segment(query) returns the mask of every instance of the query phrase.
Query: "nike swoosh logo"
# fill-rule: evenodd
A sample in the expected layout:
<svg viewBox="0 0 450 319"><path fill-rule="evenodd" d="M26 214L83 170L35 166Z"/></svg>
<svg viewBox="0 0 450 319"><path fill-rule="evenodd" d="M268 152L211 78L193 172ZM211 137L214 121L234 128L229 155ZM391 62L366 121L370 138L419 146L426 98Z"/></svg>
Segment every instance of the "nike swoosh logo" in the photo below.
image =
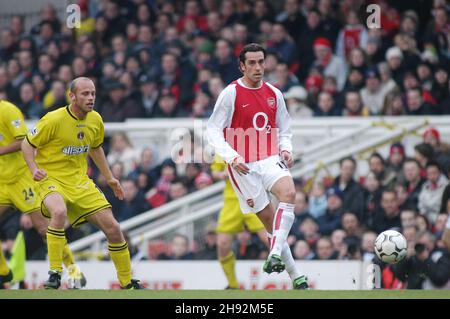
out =
<svg viewBox="0 0 450 319"><path fill-rule="evenodd" d="M250 105L251 104L246 104L242 105L242 108L244 108Z"/></svg>

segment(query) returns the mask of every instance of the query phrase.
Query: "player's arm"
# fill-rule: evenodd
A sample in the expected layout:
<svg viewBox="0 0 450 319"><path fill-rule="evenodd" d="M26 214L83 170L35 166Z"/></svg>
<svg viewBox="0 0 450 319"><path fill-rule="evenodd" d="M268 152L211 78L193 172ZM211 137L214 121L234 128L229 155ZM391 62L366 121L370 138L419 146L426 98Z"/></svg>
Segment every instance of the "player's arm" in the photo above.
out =
<svg viewBox="0 0 450 319"><path fill-rule="evenodd" d="M21 148L22 138L14 140L12 143L11 143L7 145L0 147L0 155L4 155L6 154L15 152L20 150Z"/></svg>
<svg viewBox="0 0 450 319"><path fill-rule="evenodd" d="M286 105L282 94L279 90L277 93L277 105L276 124L278 129L279 143L280 154L282 158L290 168L293 166L292 147L292 134L290 129L290 125L291 119L286 107Z"/></svg>
<svg viewBox="0 0 450 319"><path fill-rule="evenodd" d="M23 138L27 135L27 129L25 124L23 115L19 108L13 104L9 102L5 102L7 107L4 116L2 113L2 119L4 122L6 130L13 136L15 140L9 144L4 146L0 146L0 155L3 155L15 152L20 151Z"/></svg>
<svg viewBox="0 0 450 319"><path fill-rule="evenodd" d="M100 145L99 147L90 149L89 154L92 159L100 171L103 176L105 177L108 184L114 192L115 196L121 200L123 200L124 196L124 192L121 186L119 181L114 177L111 171L107 162L105 154L102 147Z"/></svg>
<svg viewBox="0 0 450 319"><path fill-rule="evenodd" d="M35 161L35 149L29 142L27 138L24 138L21 144L22 153L27 164L32 174L35 181L39 181L43 179L47 176L45 170L41 169L39 169Z"/></svg>
<svg viewBox="0 0 450 319"><path fill-rule="evenodd" d="M222 91L217 100L212 114L207 123L206 132L208 142L213 146L215 151L226 163L231 164L236 171L240 174L247 174L249 171L248 167L245 165L244 160L226 141L222 130L228 126L232 119L232 108L235 95L235 90L233 86L229 86Z"/></svg>

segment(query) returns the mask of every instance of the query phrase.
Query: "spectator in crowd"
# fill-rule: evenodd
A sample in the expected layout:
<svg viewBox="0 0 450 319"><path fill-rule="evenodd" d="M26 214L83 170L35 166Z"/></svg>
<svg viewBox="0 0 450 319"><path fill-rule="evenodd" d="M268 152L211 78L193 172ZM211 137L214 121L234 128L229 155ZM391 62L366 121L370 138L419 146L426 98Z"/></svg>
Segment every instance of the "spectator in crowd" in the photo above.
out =
<svg viewBox="0 0 450 319"><path fill-rule="evenodd" d="M387 188L393 188L394 184L396 181L396 176L395 172L388 172L386 169L386 164L384 158L377 152L375 152L370 155L368 162L369 166L369 170L375 174L377 178L381 183L381 186Z"/></svg>
<svg viewBox="0 0 450 319"><path fill-rule="evenodd" d="M450 168L450 146L442 141L440 135L439 131L433 127L429 127L423 134L423 142L432 146L435 160L436 160L442 169L444 173L448 172Z"/></svg>
<svg viewBox="0 0 450 319"><path fill-rule="evenodd" d="M426 166L426 179L419 194L418 201L418 208L420 213L426 215L429 221L434 224L440 211L442 197L444 190L448 183L447 177L443 174L442 175L441 169L438 163L433 161L429 161Z"/></svg>
<svg viewBox="0 0 450 319"><path fill-rule="evenodd" d="M361 238L363 231L363 229L358 218L354 213L350 212L345 212L342 216L341 220L341 224L343 229L346 233L347 235L351 236L355 236Z"/></svg>
<svg viewBox="0 0 450 319"><path fill-rule="evenodd" d="M405 184L408 195L403 206L410 209L417 210L418 204L418 199L422 186L425 181L421 176L421 168L419 162L415 159L407 158L403 165L403 171L405 178L406 182Z"/></svg>
<svg viewBox="0 0 450 319"><path fill-rule="evenodd" d="M122 122L129 118L136 118L143 117L144 113L139 104L135 100L126 99L126 87L123 83L119 82L113 82L107 84L106 89L108 93L108 97L106 101L102 105L100 112L105 122Z"/></svg>
<svg viewBox="0 0 450 319"><path fill-rule="evenodd" d="M386 230L394 228L400 229L401 226L400 213L397 196L395 192L391 190L386 190L382 192L381 205L381 210L377 214L375 218L374 223L371 227L371 230L375 231L376 233L380 233Z"/></svg>
<svg viewBox="0 0 450 319"><path fill-rule="evenodd" d="M344 61L339 57L332 54L331 42L326 38L322 37L315 40L313 46L316 59L313 66L320 69L324 76L332 76L336 78L339 91L343 89L347 75L347 70Z"/></svg>
<svg viewBox="0 0 450 319"><path fill-rule="evenodd" d="M294 217L294 221L291 228L290 233L287 240L290 245L296 241L296 234L299 228L302 223L307 217L311 217L309 210L309 200L308 195L304 192L300 190L296 192L295 198Z"/></svg>
<svg viewBox="0 0 450 319"><path fill-rule="evenodd" d="M314 112L314 116L337 116L341 115L341 110L338 108L332 95L328 92L323 91L319 93L317 106Z"/></svg>
<svg viewBox="0 0 450 319"><path fill-rule="evenodd" d="M428 144L424 143L420 143L414 146L414 157L419 163L421 167L421 176L425 176L425 169L427 165L430 161L434 161L435 156L434 155L434 150L432 146Z"/></svg>
<svg viewBox="0 0 450 319"><path fill-rule="evenodd" d="M295 234L297 234L297 239L302 239L306 241L310 247L314 247L317 241L320 237L321 236L319 232L319 226L315 219L311 217L306 217L300 225L298 229L296 230Z"/></svg>
<svg viewBox="0 0 450 319"><path fill-rule="evenodd" d="M315 257L314 253L308 243L304 240L300 240L296 241L294 246L293 249L293 255L296 260L310 260L315 259Z"/></svg>
<svg viewBox="0 0 450 319"><path fill-rule="evenodd" d="M333 246L330 238L328 237L321 237L317 242L315 252L316 250L315 259L318 260L332 260L337 259L338 254L339 253L333 250Z"/></svg>
<svg viewBox="0 0 450 319"><path fill-rule="evenodd" d="M375 241L377 237L376 233L372 231L365 231L362 235L361 243L362 257L362 261L368 262L372 261L375 256Z"/></svg>
<svg viewBox="0 0 450 319"><path fill-rule="evenodd" d="M188 194L188 189L186 185L186 183L184 179L179 178L174 180L170 183L167 200L168 202L174 200L179 199Z"/></svg>
<svg viewBox="0 0 450 319"><path fill-rule="evenodd" d="M175 234L171 242L170 249L170 253L162 253L156 257L159 260L190 260L194 259L194 255L190 248L189 243L189 239L185 235L179 234Z"/></svg>
<svg viewBox="0 0 450 319"><path fill-rule="evenodd" d="M404 183L405 180L402 169L403 163L405 159L405 150L403 144L399 142L395 142L390 147L389 154L386 165L386 170L388 175L393 173L395 176L395 181L398 185L398 183Z"/></svg>
<svg viewBox="0 0 450 319"><path fill-rule="evenodd" d="M124 190L124 201L122 201L119 209L116 209L119 211L119 215L114 217L120 222L125 220L136 216L139 214L149 210L151 207L145 199L144 193L139 189L137 184L135 180L129 179L125 179L121 181L121 183Z"/></svg>
<svg viewBox="0 0 450 319"><path fill-rule="evenodd" d="M366 85L360 92L363 104L368 106L370 115L377 115L381 114L385 101L386 96L389 92L390 87L382 86L381 83L381 78L377 66L367 70L365 76L366 81Z"/></svg>
<svg viewBox="0 0 450 319"><path fill-rule="evenodd" d="M434 235L428 231L419 233L415 247L415 255L407 258L392 267L395 276L406 283L406 289L433 289L447 287L450 279L450 255L448 250L442 249L436 247Z"/></svg>
<svg viewBox="0 0 450 319"><path fill-rule="evenodd" d="M259 238L257 234L253 234L248 231L249 230L245 230L237 234L236 239L233 243L233 249L236 259L265 259L267 256L266 247Z"/></svg>
<svg viewBox="0 0 450 319"><path fill-rule="evenodd" d="M332 242L334 251L338 252L340 257L341 256L342 256L344 252L344 240L347 236L347 234L344 230L339 228L333 231L330 238Z"/></svg>
<svg viewBox="0 0 450 319"><path fill-rule="evenodd" d="M195 259L206 260L216 260L217 258L217 237L216 228L215 224L208 224L205 228L205 234L203 238L203 247L199 251L195 253Z"/></svg>
<svg viewBox="0 0 450 319"><path fill-rule="evenodd" d="M313 116L313 112L310 107L306 104L307 98L307 92L302 86L296 85L298 86L292 86L284 95L287 103L287 108L289 113L292 118L304 118Z"/></svg>
<svg viewBox="0 0 450 319"><path fill-rule="evenodd" d="M28 82L24 82L20 88L20 103L21 109L27 119L39 119L41 115L44 111L43 107L41 103L35 100L34 88L32 84Z"/></svg>
<svg viewBox="0 0 450 319"><path fill-rule="evenodd" d="M323 184L319 182L315 182L312 187L310 192L309 201L309 212L311 216L317 219L325 214L327 207L327 197L325 192L325 188Z"/></svg>
<svg viewBox="0 0 450 319"><path fill-rule="evenodd" d="M369 115L367 106L363 105L363 103L360 95L358 91L356 90L348 90L345 94L344 102L344 106L342 114L344 116L367 116Z"/></svg>
<svg viewBox="0 0 450 319"><path fill-rule="evenodd" d="M386 97L382 112L383 115L394 116L405 115L406 113L406 106L405 106L400 93L396 91L392 91L386 95Z"/></svg>
<svg viewBox="0 0 450 319"><path fill-rule="evenodd" d="M337 39L336 48L336 55L343 60L347 60L352 49L358 47L362 48L366 46L367 42L368 33L363 24L359 20L358 13L354 10L350 10L346 16L346 24L340 32Z"/></svg>
<svg viewBox="0 0 450 319"><path fill-rule="evenodd" d="M331 235L332 232L337 229L341 227L341 218L344 211L343 203L344 199L344 194L337 186L327 189L327 209L324 215L323 215L317 219L319 226L319 230L322 235Z"/></svg>
<svg viewBox="0 0 450 319"><path fill-rule="evenodd" d="M107 156L107 162L111 165L117 162L121 162L124 166L124 170L123 174L126 176L135 168L139 159L139 151L134 148L129 138L125 132L118 132L113 135L111 139L111 144L110 149Z"/></svg>
<svg viewBox="0 0 450 319"><path fill-rule="evenodd" d="M416 217L417 213L415 211L411 210L402 210L400 215L401 221L401 226L402 230L411 227L415 227L416 225Z"/></svg>
<svg viewBox="0 0 450 319"><path fill-rule="evenodd" d="M364 203L364 196L362 187L354 180L354 176L356 169L356 161L351 157L348 157L341 159L339 163L340 167L340 174L335 178L334 182L334 186L338 188L344 194L343 201L343 208L345 211L349 211L353 212L359 216L361 216L363 211Z"/></svg>
<svg viewBox="0 0 450 319"><path fill-rule="evenodd" d="M380 181L377 177L374 172L370 171L366 176L364 180L364 190L365 206L363 211L363 215L361 219L369 226L373 225L376 214L380 209L381 193L382 195L383 188Z"/></svg>

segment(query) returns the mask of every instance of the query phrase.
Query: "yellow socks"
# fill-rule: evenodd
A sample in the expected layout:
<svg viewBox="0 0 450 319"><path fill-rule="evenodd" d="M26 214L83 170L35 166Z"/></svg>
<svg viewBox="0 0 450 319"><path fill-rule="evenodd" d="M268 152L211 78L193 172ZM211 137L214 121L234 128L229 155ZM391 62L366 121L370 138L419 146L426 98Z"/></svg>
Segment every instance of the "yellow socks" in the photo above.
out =
<svg viewBox="0 0 450 319"><path fill-rule="evenodd" d="M76 264L72 253L66 241L63 250L63 262L67 269L70 265Z"/></svg>
<svg viewBox="0 0 450 319"><path fill-rule="evenodd" d="M50 269L54 271L62 272L63 253L66 242L65 233L64 229L56 229L49 226L47 229L46 239L47 239L48 254L50 263Z"/></svg>
<svg viewBox="0 0 450 319"><path fill-rule="evenodd" d="M5 258L3 254L2 243L0 240L0 275L3 276L8 274L10 270L9 269Z"/></svg>
<svg viewBox="0 0 450 319"><path fill-rule="evenodd" d="M228 282L228 287L231 288L239 288L239 285L236 277L235 268L236 259L234 254L235 253L231 252L225 257L219 259L220 262Z"/></svg>
<svg viewBox="0 0 450 319"><path fill-rule="evenodd" d="M109 253L114 264L117 272L117 276L121 286L124 287L131 282L131 264L130 255L127 244L124 240L124 242L116 244L109 243L108 247Z"/></svg>

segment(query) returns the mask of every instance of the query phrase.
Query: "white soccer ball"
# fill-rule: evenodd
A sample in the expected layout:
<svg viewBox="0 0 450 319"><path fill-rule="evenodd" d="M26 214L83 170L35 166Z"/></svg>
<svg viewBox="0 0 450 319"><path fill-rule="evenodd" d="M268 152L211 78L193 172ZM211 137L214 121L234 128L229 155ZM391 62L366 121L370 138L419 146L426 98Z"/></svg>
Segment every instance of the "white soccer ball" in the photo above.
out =
<svg viewBox="0 0 450 319"><path fill-rule="evenodd" d="M386 230L378 235L375 242L375 252L378 257L382 261L386 263L393 264L397 263L403 259L404 259L407 254L407 242L404 236L400 233L396 231L392 230Z"/></svg>

